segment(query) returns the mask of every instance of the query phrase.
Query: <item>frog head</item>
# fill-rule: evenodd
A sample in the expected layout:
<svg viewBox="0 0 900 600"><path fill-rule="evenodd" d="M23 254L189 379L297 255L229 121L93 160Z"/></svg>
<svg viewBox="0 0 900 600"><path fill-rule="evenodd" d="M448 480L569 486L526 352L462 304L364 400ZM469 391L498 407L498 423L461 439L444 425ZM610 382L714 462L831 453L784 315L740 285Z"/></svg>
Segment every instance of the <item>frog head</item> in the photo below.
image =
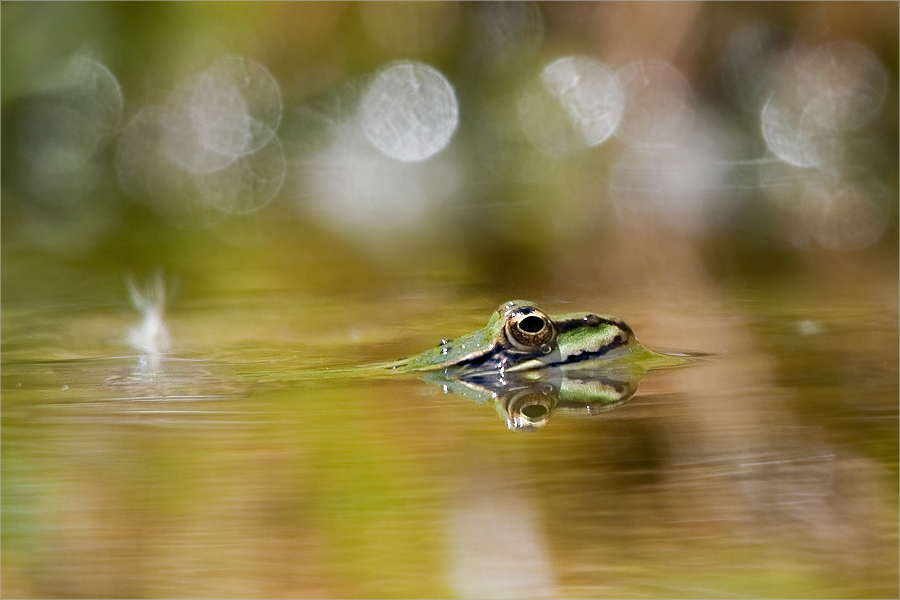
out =
<svg viewBox="0 0 900 600"><path fill-rule="evenodd" d="M620 320L610 316L587 313L575 313L552 317L534 303L516 299L500 305L483 328L453 340L443 340L437 347L399 363L396 368L407 371L429 371L442 370L447 374L462 378L493 373L523 372L547 367L589 369L614 361L625 362L660 356L643 348L637 341L631 328Z"/></svg>

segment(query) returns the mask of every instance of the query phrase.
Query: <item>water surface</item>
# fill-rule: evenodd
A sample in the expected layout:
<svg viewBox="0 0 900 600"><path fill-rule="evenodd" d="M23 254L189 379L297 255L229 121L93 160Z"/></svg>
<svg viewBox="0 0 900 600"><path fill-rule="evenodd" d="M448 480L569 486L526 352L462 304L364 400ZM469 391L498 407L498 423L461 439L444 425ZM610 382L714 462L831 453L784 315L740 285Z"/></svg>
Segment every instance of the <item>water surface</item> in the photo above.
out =
<svg viewBox="0 0 900 600"><path fill-rule="evenodd" d="M310 379L299 375L306 369L360 364L406 356L483 324L495 302L482 296L442 298L435 294L324 301L286 290L226 295L215 301L172 300L164 319L172 341L170 352L153 356L128 347L128 332L143 321L123 296L117 304L9 308L3 312L3 494L4 594L34 596L302 596L627 597L890 596L897 592L897 289L873 282L867 289L827 300L803 290L666 299L612 298L606 307L588 295L541 303L552 312L607 309L627 319L645 345L714 352L688 367L650 372L627 403L598 415L558 412L538 431L510 431L491 403L475 403L412 377Z"/></svg>

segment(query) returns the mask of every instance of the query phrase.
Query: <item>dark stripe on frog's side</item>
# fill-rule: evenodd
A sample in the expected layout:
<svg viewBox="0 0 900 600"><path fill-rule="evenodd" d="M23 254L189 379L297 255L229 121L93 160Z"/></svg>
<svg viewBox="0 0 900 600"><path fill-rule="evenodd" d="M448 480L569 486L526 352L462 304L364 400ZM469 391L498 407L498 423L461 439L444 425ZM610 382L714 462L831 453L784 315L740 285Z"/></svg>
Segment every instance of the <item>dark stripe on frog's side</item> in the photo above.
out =
<svg viewBox="0 0 900 600"><path fill-rule="evenodd" d="M611 351L628 344L628 338L622 334L618 334L612 341L594 351L587 351L577 354L568 356L566 359L556 363L551 363L551 365L567 365L573 363L586 361L603 357Z"/></svg>
<svg viewBox="0 0 900 600"><path fill-rule="evenodd" d="M554 323L557 333L561 335L575 329L583 327L597 327L601 325L610 325L621 329L633 335L633 331L627 324L620 320L612 318L600 317L596 315L590 314L578 318L555 321Z"/></svg>
<svg viewBox="0 0 900 600"><path fill-rule="evenodd" d="M498 363L492 366L492 368L497 368L502 357L507 356L514 355L517 363L532 358L538 357L542 355L538 347L531 352L521 352L513 351L499 343L493 343L490 348L481 355L459 361L453 367L478 367L483 366L491 361Z"/></svg>
<svg viewBox="0 0 900 600"><path fill-rule="evenodd" d="M481 355L459 361L454 367L473 366L481 366L492 359L496 359L503 352L503 348L498 344L495 343L486 351Z"/></svg>

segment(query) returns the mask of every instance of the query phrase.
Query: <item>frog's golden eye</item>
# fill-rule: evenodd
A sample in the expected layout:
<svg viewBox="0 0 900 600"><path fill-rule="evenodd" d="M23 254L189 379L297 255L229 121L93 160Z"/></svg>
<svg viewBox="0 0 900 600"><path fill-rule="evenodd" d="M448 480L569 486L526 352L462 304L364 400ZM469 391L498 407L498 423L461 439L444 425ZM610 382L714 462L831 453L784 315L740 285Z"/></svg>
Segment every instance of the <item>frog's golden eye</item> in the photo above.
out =
<svg viewBox="0 0 900 600"><path fill-rule="evenodd" d="M538 311L531 310L513 313L508 319L506 325L508 336L513 344L526 349L530 349L548 345L552 342L555 336L555 332L552 322L548 316Z"/></svg>

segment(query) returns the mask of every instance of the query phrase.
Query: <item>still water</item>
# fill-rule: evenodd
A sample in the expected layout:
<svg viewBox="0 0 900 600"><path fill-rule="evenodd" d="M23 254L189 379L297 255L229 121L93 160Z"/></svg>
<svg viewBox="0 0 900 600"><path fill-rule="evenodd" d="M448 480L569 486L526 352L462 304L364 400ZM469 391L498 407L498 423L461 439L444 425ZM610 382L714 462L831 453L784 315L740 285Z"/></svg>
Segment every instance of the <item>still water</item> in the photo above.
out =
<svg viewBox="0 0 900 600"><path fill-rule="evenodd" d="M116 302L6 308L3 313L3 591L5 596L232 597L727 597L896 596L898 571L897 400L897 282L873 281L825 296L812 286L668 297L609 297L577 293L537 298L551 313L586 310L614 313L627 320L647 347L711 352L688 366L649 372L629 401L600 413L557 409L544 426L532 431L511 431L499 403L466 399L413 376L309 378L303 371L395 359L481 326L502 298L450 295L437 290L362 298L324 298L283 289L220 293L217 300L179 299L175 290L162 320L171 341L169 352L136 352L127 340L147 324L147 314L129 306L125 287Z"/></svg>

